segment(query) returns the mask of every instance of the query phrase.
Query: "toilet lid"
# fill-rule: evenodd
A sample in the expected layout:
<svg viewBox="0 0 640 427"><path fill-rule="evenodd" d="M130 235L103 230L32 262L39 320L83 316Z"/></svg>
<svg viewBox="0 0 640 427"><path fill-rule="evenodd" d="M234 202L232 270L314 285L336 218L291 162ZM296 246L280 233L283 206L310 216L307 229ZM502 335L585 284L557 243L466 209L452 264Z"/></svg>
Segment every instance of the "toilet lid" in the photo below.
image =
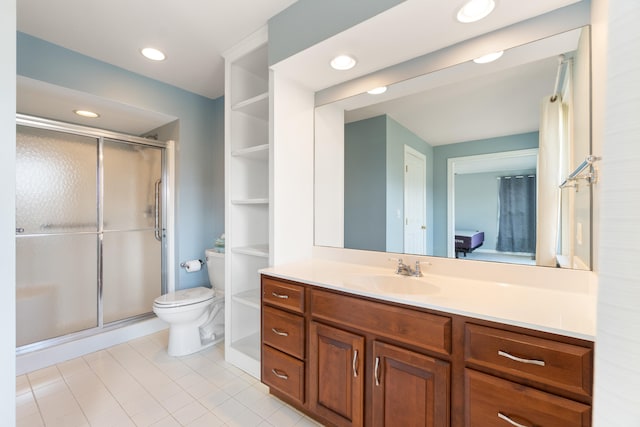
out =
<svg viewBox="0 0 640 427"><path fill-rule="evenodd" d="M163 295L155 299L155 304L169 306L182 305L186 305L204 301L213 298L214 294L214 290L206 287L197 287L195 288L185 289Z"/></svg>

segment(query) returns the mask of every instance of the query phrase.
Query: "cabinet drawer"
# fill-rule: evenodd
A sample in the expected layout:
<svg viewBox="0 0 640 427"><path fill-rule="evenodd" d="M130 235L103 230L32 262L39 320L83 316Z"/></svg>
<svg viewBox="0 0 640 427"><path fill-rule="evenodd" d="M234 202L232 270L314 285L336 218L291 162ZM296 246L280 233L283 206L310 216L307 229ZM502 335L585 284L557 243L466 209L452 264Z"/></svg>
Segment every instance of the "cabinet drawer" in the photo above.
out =
<svg viewBox="0 0 640 427"><path fill-rule="evenodd" d="M592 384L592 349L560 342L467 323L465 330L465 361L496 371L503 372L521 378L563 389L584 396L591 396Z"/></svg>
<svg viewBox="0 0 640 427"><path fill-rule="evenodd" d="M262 276L263 302L275 306L284 308L299 313L304 313L304 287L285 282L266 276Z"/></svg>
<svg viewBox="0 0 640 427"><path fill-rule="evenodd" d="M419 311L332 293L315 289L312 290L311 307L312 315L316 318L335 322L399 342L445 354L451 354L451 318L444 316L430 314Z"/></svg>
<svg viewBox="0 0 640 427"><path fill-rule="evenodd" d="M279 351L273 349L263 344L262 349L262 382L268 386L273 388L295 400L301 403L304 403L304 363Z"/></svg>
<svg viewBox="0 0 640 427"><path fill-rule="evenodd" d="M465 427L506 426L513 425L555 427L587 427L591 425L591 410L590 406L544 392L472 370L465 369L465 404L466 408L465 421Z"/></svg>
<svg viewBox="0 0 640 427"><path fill-rule="evenodd" d="M263 306L262 337L263 342L269 345L300 359L304 359L304 318L290 313L267 306Z"/></svg>

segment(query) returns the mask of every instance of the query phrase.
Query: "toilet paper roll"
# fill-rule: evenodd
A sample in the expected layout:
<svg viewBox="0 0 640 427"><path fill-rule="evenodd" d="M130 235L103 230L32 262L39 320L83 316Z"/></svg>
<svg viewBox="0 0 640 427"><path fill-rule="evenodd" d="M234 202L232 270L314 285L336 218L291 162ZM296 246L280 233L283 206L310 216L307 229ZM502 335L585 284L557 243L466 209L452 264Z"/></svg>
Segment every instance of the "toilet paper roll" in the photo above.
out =
<svg viewBox="0 0 640 427"><path fill-rule="evenodd" d="M199 260L190 260L185 262L185 268L187 272L196 272L200 270L201 270L201 264Z"/></svg>

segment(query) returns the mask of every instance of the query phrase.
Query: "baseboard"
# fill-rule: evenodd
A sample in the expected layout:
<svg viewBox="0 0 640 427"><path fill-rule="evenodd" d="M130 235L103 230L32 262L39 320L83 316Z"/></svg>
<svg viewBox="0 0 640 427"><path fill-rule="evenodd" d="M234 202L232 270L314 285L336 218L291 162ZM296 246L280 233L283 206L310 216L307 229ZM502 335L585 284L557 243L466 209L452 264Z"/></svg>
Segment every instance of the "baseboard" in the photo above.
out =
<svg viewBox="0 0 640 427"><path fill-rule="evenodd" d="M168 324L156 317L136 322L136 323L107 331L98 334L43 349L22 354L16 357L16 375L20 375L40 369L78 357L116 345L137 338L151 334L168 328Z"/></svg>

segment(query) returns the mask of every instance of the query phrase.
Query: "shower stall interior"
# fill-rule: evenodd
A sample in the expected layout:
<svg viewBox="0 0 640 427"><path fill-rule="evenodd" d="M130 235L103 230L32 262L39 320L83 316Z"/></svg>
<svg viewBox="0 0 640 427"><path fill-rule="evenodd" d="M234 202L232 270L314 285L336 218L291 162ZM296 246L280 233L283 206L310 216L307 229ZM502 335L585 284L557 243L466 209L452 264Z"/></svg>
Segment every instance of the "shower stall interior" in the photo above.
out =
<svg viewBox="0 0 640 427"><path fill-rule="evenodd" d="M18 116L16 137L16 332L18 353L41 348L150 316L154 299L166 290L164 202L166 176L165 143L121 134L24 116Z"/></svg>

